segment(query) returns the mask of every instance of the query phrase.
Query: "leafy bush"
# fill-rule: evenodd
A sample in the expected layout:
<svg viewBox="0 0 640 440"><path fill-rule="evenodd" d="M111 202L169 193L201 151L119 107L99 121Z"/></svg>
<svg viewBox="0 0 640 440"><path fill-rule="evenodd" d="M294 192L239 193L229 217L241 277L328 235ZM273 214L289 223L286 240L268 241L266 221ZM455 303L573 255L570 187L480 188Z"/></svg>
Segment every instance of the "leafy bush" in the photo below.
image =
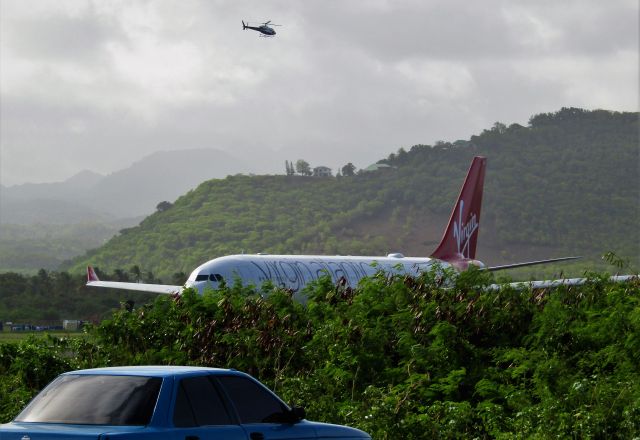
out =
<svg viewBox="0 0 640 440"><path fill-rule="evenodd" d="M495 293L481 289L492 280L480 271L467 272L453 280L434 270L417 278L380 274L363 280L355 290L324 278L306 288L306 304L295 301L289 292L268 285L253 290L237 284L206 292L202 297L189 290L179 297L158 297L154 302L130 311L122 309L90 331L90 340L32 340L16 346L0 346L2 416L6 421L43 384L57 373L71 368L131 364L186 364L235 368L248 372L263 380L288 401L307 406L308 418L360 427L377 439L474 438L546 438L550 437L629 438L640 435L640 283L610 284L602 277L594 277L588 285L522 293L506 287Z"/></svg>

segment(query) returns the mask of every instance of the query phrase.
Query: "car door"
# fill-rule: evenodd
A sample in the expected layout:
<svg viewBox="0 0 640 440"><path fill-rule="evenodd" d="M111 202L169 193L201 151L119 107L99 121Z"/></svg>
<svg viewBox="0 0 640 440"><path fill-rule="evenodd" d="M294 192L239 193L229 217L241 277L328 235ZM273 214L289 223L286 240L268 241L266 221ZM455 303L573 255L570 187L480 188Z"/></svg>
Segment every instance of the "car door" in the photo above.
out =
<svg viewBox="0 0 640 440"><path fill-rule="evenodd" d="M239 424L233 412L225 404L219 391L209 378L208 375L182 378L177 384L176 397L173 414L174 434L173 438L177 440L246 440L246 434L244 430Z"/></svg>
<svg viewBox="0 0 640 440"><path fill-rule="evenodd" d="M311 424L303 420L296 423L282 422L289 417L289 411L285 404L260 383L248 377L237 375L220 376L216 375L215 378L221 386L234 407L241 425L245 429L248 440L307 440L316 438L315 430Z"/></svg>

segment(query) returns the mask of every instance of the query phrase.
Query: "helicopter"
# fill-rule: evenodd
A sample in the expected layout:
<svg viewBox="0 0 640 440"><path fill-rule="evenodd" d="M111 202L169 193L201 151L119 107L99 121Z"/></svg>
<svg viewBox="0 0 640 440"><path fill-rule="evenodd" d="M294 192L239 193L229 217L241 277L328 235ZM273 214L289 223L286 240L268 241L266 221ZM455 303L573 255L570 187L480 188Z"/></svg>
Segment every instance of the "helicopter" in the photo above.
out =
<svg viewBox="0 0 640 440"><path fill-rule="evenodd" d="M267 21L268 22L261 23L261 26L250 26L242 21L243 30L249 29L257 31L261 33L260 37L271 37L275 36L276 32L271 26L282 26L280 25L271 23L271 20Z"/></svg>

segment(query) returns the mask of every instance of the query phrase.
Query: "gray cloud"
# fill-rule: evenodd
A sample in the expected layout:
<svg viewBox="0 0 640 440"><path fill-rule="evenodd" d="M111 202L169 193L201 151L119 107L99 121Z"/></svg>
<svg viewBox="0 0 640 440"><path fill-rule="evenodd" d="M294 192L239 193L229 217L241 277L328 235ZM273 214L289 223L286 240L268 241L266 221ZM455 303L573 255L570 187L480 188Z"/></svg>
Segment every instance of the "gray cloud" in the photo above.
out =
<svg viewBox="0 0 640 440"><path fill-rule="evenodd" d="M85 168L107 174L157 150L212 147L257 159L255 169L239 171L282 172L284 159L303 159L337 168L350 160L361 168L403 146L469 137L497 121L526 123L530 115L570 106L636 111L638 91L638 4L634 1L517 2L502 0L483 2L440 1L376 1L271 2L267 4L244 1L69 1L49 2L7 0L0 3L0 178L3 184L61 180ZM283 25L275 38L259 38L256 32L242 31L240 20L269 20Z"/></svg>
<svg viewBox="0 0 640 440"><path fill-rule="evenodd" d="M3 36L11 49L26 59L62 63L66 62L76 64L97 63L104 54L105 46L108 41L120 38L118 27L94 14L81 17L71 17L53 10L51 14L29 18L7 19L3 24L4 29Z"/></svg>

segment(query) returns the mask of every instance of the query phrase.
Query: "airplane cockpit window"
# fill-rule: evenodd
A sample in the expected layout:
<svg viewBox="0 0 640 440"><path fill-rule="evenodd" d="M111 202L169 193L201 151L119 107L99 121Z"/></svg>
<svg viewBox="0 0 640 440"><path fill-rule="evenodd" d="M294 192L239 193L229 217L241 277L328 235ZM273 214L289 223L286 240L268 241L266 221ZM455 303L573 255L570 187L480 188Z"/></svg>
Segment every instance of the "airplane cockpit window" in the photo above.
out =
<svg viewBox="0 0 640 440"><path fill-rule="evenodd" d="M213 281L219 282L223 281L223 277L219 274L211 274L209 277L210 280Z"/></svg>
<svg viewBox="0 0 640 440"><path fill-rule="evenodd" d="M195 281L205 281L209 279L209 276L206 274L201 274L196 276Z"/></svg>

